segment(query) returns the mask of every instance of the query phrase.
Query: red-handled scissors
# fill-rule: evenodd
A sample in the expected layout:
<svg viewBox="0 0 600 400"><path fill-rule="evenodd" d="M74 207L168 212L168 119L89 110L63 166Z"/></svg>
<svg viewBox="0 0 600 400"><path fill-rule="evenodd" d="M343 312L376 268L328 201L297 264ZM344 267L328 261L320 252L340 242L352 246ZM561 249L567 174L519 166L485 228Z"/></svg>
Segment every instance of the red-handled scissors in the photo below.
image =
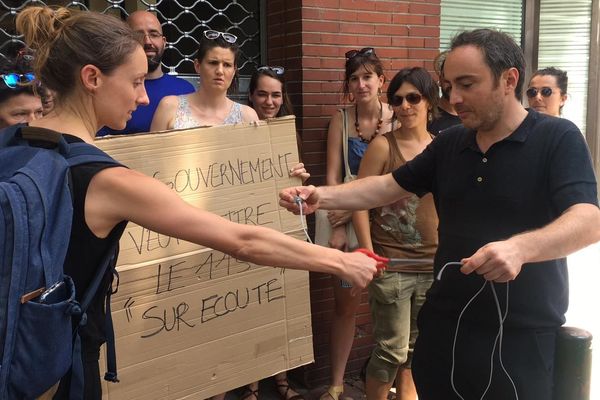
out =
<svg viewBox="0 0 600 400"><path fill-rule="evenodd" d="M389 266L402 265L425 264L432 264L434 259L420 259L398 258L388 258L380 256L369 250L364 248L360 248L355 250L355 252L360 252L377 261L376 268L380 271L386 270Z"/></svg>

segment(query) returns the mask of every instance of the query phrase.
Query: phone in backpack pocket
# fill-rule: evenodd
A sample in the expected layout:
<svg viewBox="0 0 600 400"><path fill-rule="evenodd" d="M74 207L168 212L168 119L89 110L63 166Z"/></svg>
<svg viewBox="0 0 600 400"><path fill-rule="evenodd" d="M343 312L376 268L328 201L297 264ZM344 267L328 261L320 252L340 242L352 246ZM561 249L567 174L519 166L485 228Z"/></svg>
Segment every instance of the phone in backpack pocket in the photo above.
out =
<svg viewBox="0 0 600 400"><path fill-rule="evenodd" d="M55 304L68 299L67 286L63 280L55 283L41 294L39 299L39 303L46 304Z"/></svg>

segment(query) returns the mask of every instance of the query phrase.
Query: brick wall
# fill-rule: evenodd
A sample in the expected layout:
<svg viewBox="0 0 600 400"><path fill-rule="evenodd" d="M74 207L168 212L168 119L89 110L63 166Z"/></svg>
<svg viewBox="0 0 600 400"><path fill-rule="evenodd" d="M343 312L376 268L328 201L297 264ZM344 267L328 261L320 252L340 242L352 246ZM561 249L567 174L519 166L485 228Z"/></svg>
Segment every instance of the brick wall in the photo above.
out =
<svg viewBox="0 0 600 400"><path fill-rule="evenodd" d="M386 76L389 81L400 68L411 66L422 66L432 71L432 61L439 49L440 0L403 1L399 0L268 0L267 5L267 60L270 65L281 65L285 67L289 93L295 108L298 131L302 140L302 158L312 176L311 183L319 185L324 182L326 155L326 136L329 119L336 109L344 105L341 93L346 50L374 47L384 66ZM330 280L322 274L311 274L311 304L313 316L314 344L316 363L306 368L304 377L309 384L327 383L329 373L328 346L328 334L333 302ZM363 298L358 314L355 341L346 370L348 374L357 374L372 348L371 323L366 293Z"/></svg>

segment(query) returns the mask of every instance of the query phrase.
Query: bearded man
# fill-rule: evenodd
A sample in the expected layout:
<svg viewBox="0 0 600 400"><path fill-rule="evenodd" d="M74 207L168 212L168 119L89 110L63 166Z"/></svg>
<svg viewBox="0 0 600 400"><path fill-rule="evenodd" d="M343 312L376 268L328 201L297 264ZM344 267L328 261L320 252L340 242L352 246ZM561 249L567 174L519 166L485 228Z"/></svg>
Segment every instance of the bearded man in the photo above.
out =
<svg viewBox="0 0 600 400"><path fill-rule="evenodd" d="M128 16L127 23L132 29L143 36L143 46L148 62L148 73L145 79L144 84L150 102L148 106L143 106L134 111L124 130L120 131L115 131L106 127L102 128L97 134L98 136L144 132L148 132L158 104L163 97L170 95L179 95L191 93L196 91L192 84L183 79L164 73L161 67L161 61L165 50L166 40L162 31L162 26L155 15L147 11L135 11Z"/></svg>

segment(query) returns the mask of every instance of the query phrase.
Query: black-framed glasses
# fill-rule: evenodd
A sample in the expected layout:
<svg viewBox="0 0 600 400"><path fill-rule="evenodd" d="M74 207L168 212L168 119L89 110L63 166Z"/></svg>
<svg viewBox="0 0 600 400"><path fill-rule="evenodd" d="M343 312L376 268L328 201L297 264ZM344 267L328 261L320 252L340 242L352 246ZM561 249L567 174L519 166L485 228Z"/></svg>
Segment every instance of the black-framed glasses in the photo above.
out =
<svg viewBox="0 0 600 400"><path fill-rule="evenodd" d="M355 57L358 56L364 56L375 55L375 51L374 48L370 47L366 47L359 50L354 49L347 52L345 54L346 59L350 59Z"/></svg>
<svg viewBox="0 0 600 400"><path fill-rule="evenodd" d="M400 106L403 104L405 98L408 103L412 105L416 105L420 103L422 100L422 95L418 93L410 93L405 96L401 96L395 95L391 98L390 104L395 107Z"/></svg>
<svg viewBox="0 0 600 400"><path fill-rule="evenodd" d="M19 74L15 73L11 73L7 74L1 74L2 78L7 87L13 89L19 86L24 86L36 80L35 75L32 73Z"/></svg>
<svg viewBox="0 0 600 400"><path fill-rule="evenodd" d="M220 36L228 43L232 44L236 43L237 39L238 39L237 36L227 32L223 32L214 30L206 30L205 32L204 30L204 35L207 39L214 40L218 38Z"/></svg>
<svg viewBox="0 0 600 400"><path fill-rule="evenodd" d="M526 93L527 97L532 98L536 97L539 92L543 97L549 97L553 94L553 89L549 87L543 87L540 89L534 88L536 87L532 87L528 89L527 89Z"/></svg>
<svg viewBox="0 0 600 400"><path fill-rule="evenodd" d="M273 72L278 76L283 76L284 72L285 72L285 68L281 66L261 66L257 68L257 72L258 71L268 70Z"/></svg>

